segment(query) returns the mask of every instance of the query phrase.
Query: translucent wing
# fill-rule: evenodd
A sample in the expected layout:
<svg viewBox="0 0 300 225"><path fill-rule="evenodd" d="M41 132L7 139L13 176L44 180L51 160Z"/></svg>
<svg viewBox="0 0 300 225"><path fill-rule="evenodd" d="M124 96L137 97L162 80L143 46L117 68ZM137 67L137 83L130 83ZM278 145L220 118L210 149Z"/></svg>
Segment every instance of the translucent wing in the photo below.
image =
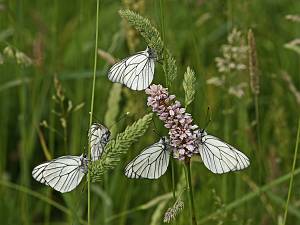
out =
<svg viewBox="0 0 300 225"><path fill-rule="evenodd" d="M214 173L220 174L225 173L231 171L235 171L243 169L249 166L250 162L248 158L243 153L239 151L235 148L219 139L211 135L203 135L202 138L201 143L199 146L199 151L204 164L208 169Z"/></svg>
<svg viewBox="0 0 300 225"><path fill-rule="evenodd" d="M124 84L129 88L133 90L143 90L147 88L151 83L153 79L154 74L155 62L155 57L152 49L147 48L146 50L137 53L117 63L110 68L108 75L108 77L111 81Z"/></svg>
<svg viewBox="0 0 300 225"><path fill-rule="evenodd" d="M150 146L144 150L126 166L125 171L125 175L129 178L141 178L156 179L163 175L166 171L169 163L169 159L170 153L168 148L165 142L161 139L160 141Z"/></svg>
<svg viewBox="0 0 300 225"><path fill-rule="evenodd" d="M32 176L38 181L45 184L62 193L71 191L78 186L87 171L87 159L82 156L63 156L48 162L42 164L34 168L32 172Z"/></svg>
<svg viewBox="0 0 300 225"><path fill-rule="evenodd" d="M91 149L91 157L92 161L98 160L101 156L105 147L106 144L108 143L110 135L110 131L104 126L98 123L94 123L90 128L89 133L89 138Z"/></svg>

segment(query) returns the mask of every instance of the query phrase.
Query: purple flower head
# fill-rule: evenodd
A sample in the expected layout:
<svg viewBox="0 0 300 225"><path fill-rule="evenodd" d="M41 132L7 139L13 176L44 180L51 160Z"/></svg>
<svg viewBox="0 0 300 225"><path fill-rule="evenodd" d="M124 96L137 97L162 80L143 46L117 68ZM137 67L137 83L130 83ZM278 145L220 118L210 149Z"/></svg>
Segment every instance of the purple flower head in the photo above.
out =
<svg viewBox="0 0 300 225"><path fill-rule="evenodd" d="M186 112L186 108L182 107L180 102L175 99L175 95L169 95L168 90L160 85L153 84L148 88L145 91L148 96L147 103L148 106L152 107L153 112L157 113L158 117L164 122L164 126L169 129L170 144L173 148L174 153L174 157L183 160L187 157L190 157L194 154L199 154L196 145L196 139L197 137L196 130L198 127L197 125L193 125L193 120L190 114Z"/></svg>

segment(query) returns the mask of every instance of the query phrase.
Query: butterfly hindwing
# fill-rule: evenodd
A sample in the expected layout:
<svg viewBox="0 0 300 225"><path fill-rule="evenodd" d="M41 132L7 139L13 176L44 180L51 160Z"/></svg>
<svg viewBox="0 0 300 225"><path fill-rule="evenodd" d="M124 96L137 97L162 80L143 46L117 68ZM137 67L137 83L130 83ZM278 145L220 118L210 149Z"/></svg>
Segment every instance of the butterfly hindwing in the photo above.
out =
<svg viewBox="0 0 300 225"><path fill-rule="evenodd" d="M129 88L133 90L143 90L147 88L151 83L153 79L154 74L155 62L155 57L153 57L151 52L152 50L148 48L146 50L137 53L117 63L110 68L108 75L108 77L111 81L124 84Z"/></svg>
<svg viewBox="0 0 300 225"><path fill-rule="evenodd" d="M166 171L169 163L170 152L168 148L166 143L161 139L160 141L150 146L145 149L125 167L125 175L130 178L139 178L156 179L163 175Z"/></svg>
<svg viewBox="0 0 300 225"><path fill-rule="evenodd" d="M203 162L206 167L211 171L218 174L226 173L230 171L235 171L243 169L249 166L250 162L248 158L243 153L239 151L235 148L216 137L206 134L202 136L199 146L199 152L201 156Z"/></svg>

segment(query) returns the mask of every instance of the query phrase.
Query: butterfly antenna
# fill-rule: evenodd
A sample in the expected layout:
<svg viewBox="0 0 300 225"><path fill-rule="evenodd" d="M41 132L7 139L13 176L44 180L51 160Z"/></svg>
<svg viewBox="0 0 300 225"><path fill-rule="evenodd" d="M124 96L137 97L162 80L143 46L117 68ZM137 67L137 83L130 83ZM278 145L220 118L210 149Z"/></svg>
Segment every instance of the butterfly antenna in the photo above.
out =
<svg viewBox="0 0 300 225"><path fill-rule="evenodd" d="M92 115L93 120L95 120L97 122L101 121L93 114ZM88 113L91 114L91 112Z"/></svg>
<svg viewBox="0 0 300 225"><path fill-rule="evenodd" d="M153 118L152 119L152 120L154 128L152 131L159 137L163 137L162 136L158 131L157 127Z"/></svg>
<svg viewBox="0 0 300 225"><path fill-rule="evenodd" d="M209 106L207 109L206 117L206 121L207 121L204 127L205 130L207 128L211 121L211 111Z"/></svg>
<svg viewBox="0 0 300 225"><path fill-rule="evenodd" d="M87 154L86 146L84 146L84 152L83 150L84 154L84 155L88 155Z"/></svg>
<svg viewBox="0 0 300 225"><path fill-rule="evenodd" d="M160 138L161 138L161 136L155 129L151 130Z"/></svg>
<svg viewBox="0 0 300 225"><path fill-rule="evenodd" d="M109 130L110 129L122 120L127 117L130 113L131 112L126 112L125 114L121 116L118 120L109 126Z"/></svg>

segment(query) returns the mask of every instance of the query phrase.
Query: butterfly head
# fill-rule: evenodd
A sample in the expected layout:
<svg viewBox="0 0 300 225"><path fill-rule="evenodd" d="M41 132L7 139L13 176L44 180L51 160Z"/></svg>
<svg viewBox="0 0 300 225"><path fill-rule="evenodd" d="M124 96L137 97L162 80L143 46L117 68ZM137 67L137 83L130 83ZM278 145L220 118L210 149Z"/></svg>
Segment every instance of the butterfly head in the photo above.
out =
<svg viewBox="0 0 300 225"><path fill-rule="evenodd" d="M104 143L105 141L107 143L108 142L110 138L111 132L107 129L103 136Z"/></svg>
<svg viewBox="0 0 300 225"><path fill-rule="evenodd" d="M203 137L207 135L207 131L206 133L205 129L200 129L196 131L196 134L198 139L202 144L202 141Z"/></svg>
<svg viewBox="0 0 300 225"><path fill-rule="evenodd" d="M153 48L147 47L147 49L146 50L149 55L149 58L156 59L157 59L157 54L155 50Z"/></svg>
<svg viewBox="0 0 300 225"><path fill-rule="evenodd" d="M80 167L83 173L87 173L88 169L88 161L89 161L87 157L86 153L82 154L80 157L81 163L81 167Z"/></svg>
<svg viewBox="0 0 300 225"><path fill-rule="evenodd" d="M169 143L169 139L165 136L163 136L162 138L161 136L160 142L164 144L168 144Z"/></svg>

